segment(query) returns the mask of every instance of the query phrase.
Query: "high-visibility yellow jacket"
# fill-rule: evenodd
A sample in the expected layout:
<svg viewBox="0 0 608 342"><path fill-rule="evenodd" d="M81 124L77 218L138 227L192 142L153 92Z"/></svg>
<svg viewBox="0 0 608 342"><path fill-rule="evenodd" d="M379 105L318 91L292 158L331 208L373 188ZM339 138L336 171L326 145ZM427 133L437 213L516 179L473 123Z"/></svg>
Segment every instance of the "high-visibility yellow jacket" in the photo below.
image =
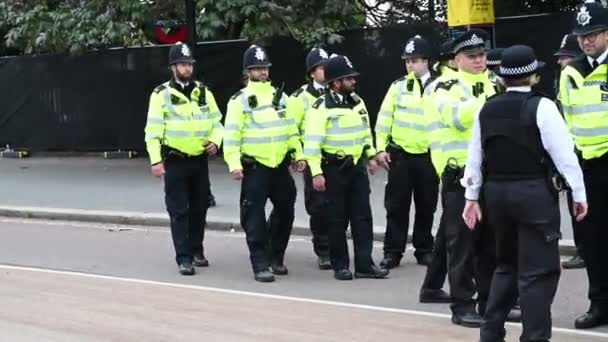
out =
<svg viewBox="0 0 608 342"><path fill-rule="evenodd" d="M560 97L566 122L573 136L577 149L581 151L583 159L587 160L600 157L608 152L608 64L602 64L592 70L585 56L575 60L562 71L560 79Z"/></svg>
<svg viewBox="0 0 608 342"><path fill-rule="evenodd" d="M303 139L306 122L306 114L318 97L322 95L322 91L316 90L311 82L297 89L287 100L287 111L290 116L295 118L299 131L301 139Z"/></svg>
<svg viewBox="0 0 608 342"><path fill-rule="evenodd" d="M356 164L363 155L369 158L375 157L376 152L373 146L373 140L371 132L368 113L364 102L357 94L351 94L350 98L345 98L339 102L333 97L337 94L328 91L318 99L305 116L319 118L314 120L306 120L304 143L304 156L309 165L313 176L319 175L323 173L321 166L323 152L345 157L350 156Z"/></svg>
<svg viewBox="0 0 608 342"><path fill-rule="evenodd" d="M150 98L145 135L145 140L151 164L162 162L161 145L165 145L191 156L202 155L205 151L204 147L209 141L214 143L220 148L223 135L223 127L221 123L222 115L211 91L200 82L195 81L195 86L190 95L190 99L177 89L174 81L169 81L155 88Z"/></svg>
<svg viewBox="0 0 608 342"><path fill-rule="evenodd" d="M302 160L302 148L295 119L288 114L285 109L287 98L286 94L280 94L280 100L276 107L272 104L277 90L268 82L257 82L249 81L247 86L232 96L228 104L225 124L224 147L224 157L231 172L238 169L242 169L241 158L244 155L254 158L257 162L272 168L279 166L285 159L288 153L293 153L293 159Z"/></svg>

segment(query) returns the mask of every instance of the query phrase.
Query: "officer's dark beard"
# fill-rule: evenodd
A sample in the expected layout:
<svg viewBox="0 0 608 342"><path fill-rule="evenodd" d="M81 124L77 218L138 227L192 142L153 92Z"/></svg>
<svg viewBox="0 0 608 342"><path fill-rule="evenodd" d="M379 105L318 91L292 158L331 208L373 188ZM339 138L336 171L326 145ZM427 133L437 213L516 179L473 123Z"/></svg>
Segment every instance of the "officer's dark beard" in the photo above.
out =
<svg viewBox="0 0 608 342"><path fill-rule="evenodd" d="M192 73L189 74L191 75L186 76L182 74L178 73L180 72L176 70L174 74L174 77L179 81L183 83L188 83L191 81L192 77Z"/></svg>
<svg viewBox="0 0 608 342"><path fill-rule="evenodd" d="M347 86L346 84L342 83L337 88L337 93L342 94L340 95L348 96L354 92L354 86Z"/></svg>

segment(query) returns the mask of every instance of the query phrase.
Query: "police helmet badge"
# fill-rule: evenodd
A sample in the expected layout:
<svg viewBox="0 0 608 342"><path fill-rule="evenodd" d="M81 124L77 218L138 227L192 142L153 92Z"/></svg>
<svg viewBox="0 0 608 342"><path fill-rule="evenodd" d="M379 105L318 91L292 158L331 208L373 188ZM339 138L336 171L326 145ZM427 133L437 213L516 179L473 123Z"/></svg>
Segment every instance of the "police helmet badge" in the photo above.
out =
<svg viewBox="0 0 608 342"><path fill-rule="evenodd" d="M414 40L410 40L407 44L405 48L405 52L409 54L413 53L415 49L415 44Z"/></svg>
<svg viewBox="0 0 608 342"><path fill-rule="evenodd" d="M577 15L576 19L578 24L582 26L585 26L589 24L592 18L586 6L582 5Z"/></svg>
<svg viewBox="0 0 608 342"><path fill-rule="evenodd" d="M329 57L327 52L323 49L319 49L318 52L320 57L324 59L328 59Z"/></svg>
<svg viewBox="0 0 608 342"><path fill-rule="evenodd" d="M349 59L348 57L344 56L343 56L349 68L350 66L351 70L353 68L353 64L352 63Z"/></svg>
<svg viewBox="0 0 608 342"><path fill-rule="evenodd" d="M183 44L182 43L181 51L182 55L188 57L192 56L190 50L187 45Z"/></svg>
<svg viewBox="0 0 608 342"><path fill-rule="evenodd" d="M260 61L263 61L265 58L265 54L263 50L257 46L255 54L255 58Z"/></svg>
<svg viewBox="0 0 608 342"><path fill-rule="evenodd" d="M568 36L569 35L565 35L562 40L560 47L560 48L564 48L566 44Z"/></svg>

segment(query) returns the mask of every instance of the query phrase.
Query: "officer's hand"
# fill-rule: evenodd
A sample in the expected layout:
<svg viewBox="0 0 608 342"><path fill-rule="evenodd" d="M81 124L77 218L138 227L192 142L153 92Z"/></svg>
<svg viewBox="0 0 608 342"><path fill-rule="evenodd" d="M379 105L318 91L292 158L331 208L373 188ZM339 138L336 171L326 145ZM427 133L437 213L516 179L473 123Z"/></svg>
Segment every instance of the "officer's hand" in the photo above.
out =
<svg viewBox="0 0 608 342"><path fill-rule="evenodd" d="M464 221L468 228L472 230L475 229L476 224L482 220L482 215L480 207L478 201L466 200L465 207L462 216Z"/></svg>
<svg viewBox="0 0 608 342"><path fill-rule="evenodd" d="M307 165L306 161L302 160L301 160L294 162L292 167L293 167L294 170L301 173L305 170Z"/></svg>
<svg viewBox="0 0 608 342"><path fill-rule="evenodd" d="M386 170L388 171L390 169L390 165L391 161L390 154L386 152L379 152L375 159L380 165L382 167Z"/></svg>
<svg viewBox="0 0 608 342"><path fill-rule="evenodd" d="M575 202L574 205L574 215L576 219L577 223L583 220L586 216L588 212L588 204L585 202Z"/></svg>
<svg viewBox="0 0 608 342"><path fill-rule="evenodd" d="M205 146L205 150L208 155L211 156L215 155L218 151L218 147L215 143L211 142L208 142Z"/></svg>
<svg viewBox="0 0 608 342"><path fill-rule="evenodd" d="M165 173L164 163L162 162L161 162L151 166L151 173L156 177L162 177Z"/></svg>
<svg viewBox="0 0 608 342"><path fill-rule="evenodd" d="M234 180L239 181L243 179L244 177L242 169L238 169L231 172L231 178Z"/></svg>
<svg viewBox="0 0 608 342"><path fill-rule="evenodd" d="M371 175L374 175L376 170L378 167L378 163L373 159L371 160L369 160L368 163L367 167L368 171Z"/></svg>
<svg viewBox="0 0 608 342"><path fill-rule="evenodd" d="M315 191L319 192L323 192L326 190L325 183L325 179L323 175L318 175L314 177L313 178L313 187Z"/></svg>

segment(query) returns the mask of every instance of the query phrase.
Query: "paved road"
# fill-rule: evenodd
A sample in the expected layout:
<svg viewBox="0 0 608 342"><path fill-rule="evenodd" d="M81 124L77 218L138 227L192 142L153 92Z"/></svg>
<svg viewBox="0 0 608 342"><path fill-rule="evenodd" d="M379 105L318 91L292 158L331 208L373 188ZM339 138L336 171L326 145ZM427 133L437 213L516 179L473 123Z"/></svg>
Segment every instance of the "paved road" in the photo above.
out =
<svg viewBox="0 0 608 342"><path fill-rule="evenodd" d="M69 208L95 210L129 211L153 213L164 213L165 209L162 191L162 182L149 175L147 159L142 158L131 160L106 160L99 158L57 158L35 157L22 160L0 159L0 205L35 207ZM238 202L240 185L230 179L227 168L221 159L216 159L211 162L210 169L213 192L217 198L218 206L209 211L209 216L233 218L238 223ZM383 170L371 178L372 187L371 200L376 232L384 232L385 216L383 196L386 174ZM304 208L301 176L296 175L296 183L299 189L296 205L296 225L308 227L308 217ZM562 205L562 229L565 240L572 240L571 226L567 208ZM436 228L441 210L437 210L435 224Z"/></svg>
<svg viewBox="0 0 608 342"><path fill-rule="evenodd" d="M448 318L449 308L444 305L426 305L417 303L417 293L425 270L410 258L386 280L357 280L350 282L335 282L331 272L317 270L309 239L293 237L285 260L291 274L271 284L261 284L253 281L243 234L237 233L209 232L205 246L212 265L192 277L178 276L172 257L170 237L165 228L111 226L92 224L0 219L0 264L79 272L192 286L187 288L142 282L16 270L0 266L0 295L3 305L0 315L0 330L12 341L81 341L83 334L91 341L129 341L137 332L147 334L154 341L164 341L179 327L184 329L179 340L188 341L207 336L210 340L241 341L257 341L275 335L282 341L332 341L341 340L364 341L396 341L413 335L416 341L476 341L477 331L452 326ZM574 317L586 309L586 277L583 270L564 271L554 306L554 323L557 328L554 341L608 341L608 327L585 332L571 330ZM273 297L264 297L259 294L265 294L303 298L300 302ZM519 327L513 326L508 341L516 341ZM354 305L324 303L319 300L349 303ZM382 251L376 245L374 257L379 258ZM225 289L255 293L247 295L231 292ZM331 334L337 331L345 333L345 339ZM202 289L197 286L211 287L215 290ZM282 322L279 327L272 322Z"/></svg>

